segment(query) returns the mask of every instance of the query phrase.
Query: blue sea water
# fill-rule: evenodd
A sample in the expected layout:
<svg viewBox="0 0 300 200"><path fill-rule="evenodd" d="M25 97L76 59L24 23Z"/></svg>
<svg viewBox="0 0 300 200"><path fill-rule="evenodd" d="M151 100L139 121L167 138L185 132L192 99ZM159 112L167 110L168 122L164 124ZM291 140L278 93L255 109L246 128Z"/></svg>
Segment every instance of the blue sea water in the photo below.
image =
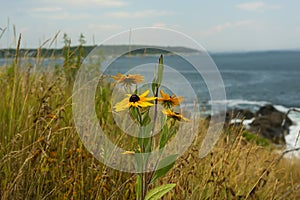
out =
<svg viewBox="0 0 300 200"><path fill-rule="evenodd" d="M213 58L221 73L226 87L227 99L243 99L253 101L267 101L275 104L279 104L287 106L293 106L300 107L300 52L265 52L263 53L251 53L243 54L221 55L214 55Z"/></svg>

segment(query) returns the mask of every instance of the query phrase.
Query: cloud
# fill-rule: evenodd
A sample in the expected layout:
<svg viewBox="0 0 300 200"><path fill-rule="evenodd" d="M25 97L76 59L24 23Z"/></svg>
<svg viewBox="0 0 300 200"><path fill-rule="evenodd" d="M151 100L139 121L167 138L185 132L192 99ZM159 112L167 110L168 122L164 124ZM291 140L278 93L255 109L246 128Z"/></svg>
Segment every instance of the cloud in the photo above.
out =
<svg viewBox="0 0 300 200"><path fill-rule="evenodd" d="M89 19L93 18L93 16L89 14L85 13L80 14L76 14L67 12L61 12L63 13L59 13L54 15L43 16L50 19L59 20L68 20L68 19L72 20L76 20Z"/></svg>
<svg viewBox="0 0 300 200"><path fill-rule="evenodd" d="M277 10L275 9L279 9L282 7L279 5L273 5L267 4L261 1L256 1L258 2L249 2L235 5L237 6L234 6L242 10L258 12L262 12L268 9Z"/></svg>
<svg viewBox="0 0 300 200"><path fill-rule="evenodd" d="M159 28L167 27L165 23L159 22L155 23L151 26L154 27L161 27Z"/></svg>
<svg viewBox="0 0 300 200"><path fill-rule="evenodd" d="M230 22L226 22L222 24L216 25L205 31L200 32L200 35L203 36L209 36L213 35L230 28L235 28L239 27L248 26L255 23L254 22L253 20L240 20L242 21Z"/></svg>
<svg viewBox="0 0 300 200"><path fill-rule="evenodd" d="M142 18L158 16L162 16L170 14L171 13L167 11L151 10L143 10L145 11L129 12L116 12L108 13L107 16L115 18Z"/></svg>
<svg viewBox="0 0 300 200"><path fill-rule="evenodd" d="M122 26L121 25L113 24L90 24L88 25L88 29L89 29L93 31L105 31L118 30L122 29Z"/></svg>
<svg viewBox="0 0 300 200"><path fill-rule="evenodd" d="M244 3L236 5L236 7L242 10L253 11L259 11L263 10L266 5L264 2L247 2L249 3Z"/></svg>
<svg viewBox="0 0 300 200"><path fill-rule="evenodd" d="M87 5L87 4L91 5L95 5L109 7L121 7L127 5L127 3L123 1L117 0L68 0L66 1L70 1L71 4L82 4Z"/></svg>
<svg viewBox="0 0 300 200"><path fill-rule="evenodd" d="M90 0L93 4L93 2L100 5L111 7L121 7L127 5L127 3L123 1L109 0ZM85 0L82 1L86 2Z"/></svg>
<svg viewBox="0 0 300 200"><path fill-rule="evenodd" d="M127 5L128 3L121 0L44 0L43 2L45 3L57 5L64 5L70 7L75 7L73 6L80 7L92 7L96 6L109 7L122 7Z"/></svg>
<svg viewBox="0 0 300 200"><path fill-rule="evenodd" d="M38 8L33 8L32 11L35 12L57 12L62 11L62 8L60 7L36 7Z"/></svg>
<svg viewBox="0 0 300 200"><path fill-rule="evenodd" d="M163 22L155 22L157 23L153 23L150 27L159 28L168 28L177 30L182 28L183 27L177 24L167 24Z"/></svg>

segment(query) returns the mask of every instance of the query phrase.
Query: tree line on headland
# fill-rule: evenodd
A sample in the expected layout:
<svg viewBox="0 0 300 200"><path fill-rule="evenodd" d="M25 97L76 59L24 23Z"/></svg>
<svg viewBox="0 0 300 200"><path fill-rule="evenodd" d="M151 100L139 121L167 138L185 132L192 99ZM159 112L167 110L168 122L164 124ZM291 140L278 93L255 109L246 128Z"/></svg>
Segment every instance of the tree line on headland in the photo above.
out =
<svg viewBox="0 0 300 200"><path fill-rule="evenodd" d="M155 54L162 53L163 50L165 54L169 54L172 52L189 53L193 53L197 52L196 50L184 47L162 47L156 46L134 45L131 46L127 45L105 45L103 48L106 54L118 54L121 52L130 52L130 55L145 54ZM63 57L65 49L68 47L65 46L61 48L37 48L39 49L29 48L19 49L18 56L25 57L36 57L41 55L44 57ZM90 52L97 46L93 45L85 46L80 45L76 46L68 46L69 51L74 53L82 55L80 52L80 48L86 55ZM11 48L6 49L0 49L0 58L10 58L15 56L17 49ZM130 49L137 49L131 52Z"/></svg>

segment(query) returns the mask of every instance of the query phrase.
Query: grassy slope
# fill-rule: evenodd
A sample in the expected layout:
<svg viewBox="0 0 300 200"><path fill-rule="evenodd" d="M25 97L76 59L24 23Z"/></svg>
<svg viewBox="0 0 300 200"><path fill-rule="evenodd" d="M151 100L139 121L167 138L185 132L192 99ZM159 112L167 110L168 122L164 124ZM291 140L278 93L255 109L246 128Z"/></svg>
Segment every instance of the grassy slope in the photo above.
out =
<svg viewBox="0 0 300 200"><path fill-rule="evenodd" d="M82 144L77 134L72 120L71 85L63 72L31 74L27 71L19 72L17 64L11 66L1 67L0 78L0 169L0 199L135 199L135 175L121 172L108 168L93 158ZM262 147L246 141L238 127L232 127L225 130L221 138L209 156L202 159L198 159L198 151L206 131L206 122L201 121L198 136L191 147L177 162L167 176L158 181L165 183L177 183L176 189L166 195L165 199L278 199L300 199L300 162L296 160L279 159L280 155L268 147ZM122 137L114 123L101 123L101 121L112 122L111 116L107 113L102 113L99 119L100 123L115 134L108 135L115 141ZM99 97L97 107L110 104L106 94L105 98ZM98 92L107 94L110 86L103 88L98 88Z"/></svg>

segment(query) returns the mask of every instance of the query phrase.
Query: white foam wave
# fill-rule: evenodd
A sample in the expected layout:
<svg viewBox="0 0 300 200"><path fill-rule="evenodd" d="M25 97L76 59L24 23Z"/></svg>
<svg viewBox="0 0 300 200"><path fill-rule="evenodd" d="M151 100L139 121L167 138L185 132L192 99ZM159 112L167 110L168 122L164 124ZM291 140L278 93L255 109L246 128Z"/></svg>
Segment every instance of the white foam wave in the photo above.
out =
<svg viewBox="0 0 300 200"><path fill-rule="evenodd" d="M290 127L290 134L286 136L287 148L287 149L291 149L300 147L300 137L298 140L298 136L300 133L300 113L295 112L291 112L289 115L290 119L292 120L294 124L291 126ZM295 156L300 157L300 153L299 151L298 152L294 152L288 153L292 156Z"/></svg>
<svg viewBox="0 0 300 200"><path fill-rule="evenodd" d="M212 104L224 104L224 103L229 107L236 107L242 105L250 105L263 106L267 104L270 104L270 102L264 101L252 101L240 99L234 99L228 100L228 99L224 101L210 101L207 103Z"/></svg>
<svg viewBox="0 0 300 200"><path fill-rule="evenodd" d="M298 112L293 112L293 111L289 113L288 117L293 121L293 125L291 126L290 127L290 134L285 137L287 144L286 150L287 148L287 150L300 147L300 138L298 139L297 140L299 133L300 135L300 113ZM280 105L274 105L275 108L280 111L286 113L290 108ZM295 156L300 157L300 153L298 152L292 152L287 156ZM300 110L299 108L295 108L299 110Z"/></svg>

